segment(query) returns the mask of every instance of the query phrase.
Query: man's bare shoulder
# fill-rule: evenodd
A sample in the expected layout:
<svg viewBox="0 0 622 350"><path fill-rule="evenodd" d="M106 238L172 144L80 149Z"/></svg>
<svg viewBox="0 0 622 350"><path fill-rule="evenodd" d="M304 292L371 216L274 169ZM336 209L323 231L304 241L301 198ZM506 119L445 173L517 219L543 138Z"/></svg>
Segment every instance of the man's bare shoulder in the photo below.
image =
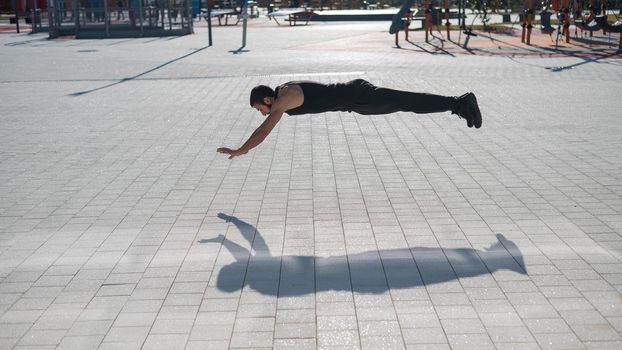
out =
<svg viewBox="0 0 622 350"><path fill-rule="evenodd" d="M303 94L303 91L299 84L295 82L290 82L282 85L279 89L277 97L278 98L282 96L293 95Z"/></svg>
<svg viewBox="0 0 622 350"><path fill-rule="evenodd" d="M286 83L279 88L278 92L273 108L284 112L291 109L298 107L303 104L304 100L304 96L302 88L298 84L294 83Z"/></svg>

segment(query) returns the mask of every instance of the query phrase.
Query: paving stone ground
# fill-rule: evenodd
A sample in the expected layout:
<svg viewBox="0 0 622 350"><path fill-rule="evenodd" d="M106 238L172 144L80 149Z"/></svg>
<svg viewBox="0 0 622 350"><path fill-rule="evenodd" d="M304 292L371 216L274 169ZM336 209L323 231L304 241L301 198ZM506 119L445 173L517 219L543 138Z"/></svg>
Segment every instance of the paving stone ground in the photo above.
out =
<svg viewBox="0 0 622 350"><path fill-rule="evenodd" d="M0 311L0 349L215 349L238 348L311 349L614 349L622 348L622 116L620 56L560 55L478 55L437 51L415 34L413 42L426 50L397 50L383 23L314 23L305 27L277 27L269 22L250 26L246 51L240 51L241 26L214 28L215 45L208 48L205 28L187 37L98 40L47 40L45 35L0 34ZM341 112L285 118L260 147L232 161L214 150L240 145L263 120L247 103L251 87L307 78L327 83L365 78L380 86L452 95L475 91L484 116L484 126L476 131L451 114L363 116Z"/></svg>

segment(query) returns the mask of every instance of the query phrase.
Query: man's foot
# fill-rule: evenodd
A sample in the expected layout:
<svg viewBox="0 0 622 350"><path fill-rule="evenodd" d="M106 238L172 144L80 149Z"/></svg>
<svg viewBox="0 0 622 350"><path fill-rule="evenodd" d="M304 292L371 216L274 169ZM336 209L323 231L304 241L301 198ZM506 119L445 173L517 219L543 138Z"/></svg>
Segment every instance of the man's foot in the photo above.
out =
<svg viewBox="0 0 622 350"><path fill-rule="evenodd" d="M480 128L482 123L481 115L475 95L471 91L457 98L457 109L451 112L458 115L466 120L468 127L473 127Z"/></svg>
<svg viewBox="0 0 622 350"><path fill-rule="evenodd" d="M409 10L414 2L414 0L405 0L405 1L403 5L399 11L393 16L392 21L389 32L390 34L394 34L396 33L401 29L402 25L402 19Z"/></svg>

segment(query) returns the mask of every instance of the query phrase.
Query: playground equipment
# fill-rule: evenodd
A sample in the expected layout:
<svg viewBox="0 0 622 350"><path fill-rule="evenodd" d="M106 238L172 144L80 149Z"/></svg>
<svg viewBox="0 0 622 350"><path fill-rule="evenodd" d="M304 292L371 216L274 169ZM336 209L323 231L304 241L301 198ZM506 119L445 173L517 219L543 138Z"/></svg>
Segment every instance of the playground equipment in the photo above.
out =
<svg viewBox="0 0 622 350"><path fill-rule="evenodd" d="M563 29L561 34L563 34L565 38L566 43L570 43L570 15L569 0L563 0L561 9L557 9L558 13L558 18L559 22ZM560 34L558 30L558 40Z"/></svg>
<svg viewBox="0 0 622 350"><path fill-rule="evenodd" d="M552 41L552 33L557 30L557 34L555 42L557 46L561 35L565 36L567 42L569 42L570 37L569 30L570 25L569 16L570 11L568 6L569 0L551 0L553 1L543 3L543 9L540 13L541 26L540 27L542 33L550 35ZM551 17L553 13L557 13L558 22L557 29L553 28L551 24ZM552 13L549 9L554 11Z"/></svg>
<svg viewBox="0 0 622 350"><path fill-rule="evenodd" d="M432 34L433 9L433 8L432 4L430 0L424 0L424 14L425 20L424 22L425 40L426 43L429 42L429 38Z"/></svg>
<svg viewBox="0 0 622 350"><path fill-rule="evenodd" d="M401 23L403 24L405 35L405 40L408 41L409 39L409 29L412 18L412 12L409 8L402 19L401 17ZM396 47L399 47L399 30L395 32L395 43Z"/></svg>
<svg viewBox="0 0 622 350"><path fill-rule="evenodd" d="M415 0L405 0L402 6L398 12L393 16L391 25L389 31L390 34L396 34L400 30L404 23L406 13L411 12L411 8Z"/></svg>
<svg viewBox="0 0 622 350"><path fill-rule="evenodd" d="M578 4L574 4L578 7L575 10L575 36L578 36L577 29L581 30L581 33L588 32L590 37L593 37L594 32L602 30L604 35L615 33L620 33L619 46L618 45L619 50L622 50L622 24L619 18L612 12L618 21L612 24L609 23L607 17L607 10L606 2L599 3L595 0L590 0L589 11L589 15L584 19L579 19L582 12Z"/></svg>
<svg viewBox="0 0 622 350"><path fill-rule="evenodd" d="M575 17L575 25L582 31L588 31L590 37L593 37L593 32L598 31L603 29L603 24L604 24L602 20L596 20L600 13L601 6L595 0L590 0L588 9L590 13L586 19L577 20L577 18L581 18L583 16Z"/></svg>
<svg viewBox="0 0 622 350"><path fill-rule="evenodd" d="M612 33L620 33L622 28L619 18L612 24L607 21L607 10L605 2L599 3L595 0L590 0L589 13L587 17L583 18L582 2L579 0L573 0L572 4L567 0L551 0L543 3L543 10L540 14L542 33L551 35L556 30L551 24L551 15L556 12L558 20L556 46L562 35L566 43L570 43L570 21L572 12L575 26L574 37L579 37L578 30L581 30L581 36L585 32L589 32L589 36L592 37L594 32L602 30L604 35ZM527 0L525 13L522 17L523 34L524 42L530 45L530 37L529 24L534 19L529 17L529 10L536 6L528 0ZM619 44L619 49L622 49L622 35Z"/></svg>
<svg viewBox="0 0 622 350"><path fill-rule="evenodd" d="M540 28L542 33L545 34L552 35L553 32L555 32L555 28L553 28L551 24L551 20L552 12L551 12L547 10L542 10L544 11L540 12L541 26Z"/></svg>
<svg viewBox="0 0 622 350"><path fill-rule="evenodd" d="M535 9L537 5L537 0L525 0L525 9L522 15L522 23L521 42L530 45L531 43L531 36L533 27L532 23L534 19Z"/></svg>
<svg viewBox="0 0 622 350"><path fill-rule="evenodd" d="M548 34L553 42L553 33L557 32L555 44L556 49L562 40L569 44L571 40L570 32L572 20L575 25L575 38L579 37L578 31L587 32L592 36L594 32L602 30L604 35L609 34L611 40L611 33L621 33L622 26L619 16L607 7L606 0L542 0L523 0L525 8L519 17L519 22L522 28L521 35L521 41L527 45L532 45L532 36L536 15L540 15L540 33ZM480 20L486 29L489 9L486 0L479 2L470 27L465 24L465 0L457 0L458 12L450 12L448 0L421 0L419 10L415 12L409 8L415 0L406 0L404 6L394 17L390 32L395 35L395 44L399 47L398 32L403 29L407 40L412 21L421 21L421 27L424 31L426 44L438 36L430 37L435 27L441 37L443 36L440 26L444 25L446 29L446 39L451 41L451 26L450 19L459 18L460 35L465 34L466 38L462 44L461 35L456 39L467 49L471 36L478 36L472 31L475 20ZM590 1L589 16L583 17L582 1ZM617 17L615 23L610 23L607 19L607 11ZM555 27L552 18L554 14L558 19ZM620 37L619 48L622 52L622 33ZM441 8L435 8L432 4L436 4Z"/></svg>
<svg viewBox="0 0 622 350"><path fill-rule="evenodd" d="M480 7L473 17L470 25L467 29L466 22L466 0L460 0L458 3L459 9L458 7L459 12L460 24L461 33L465 34L466 36L463 47L468 49L469 42L471 37L475 37L479 36L473 31L473 26L477 18L481 16L481 21L485 26L489 20L488 16L487 1L482 1Z"/></svg>
<svg viewBox="0 0 622 350"><path fill-rule="evenodd" d="M447 40L451 40L450 35L450 30L451 24L449 20L450 15L449 6L449 0L445 0L444 2L445 12L445 21Z"/></svg>
<svg viewBox="0 0 622 350"><path fill-rule="evenodd" d="M620 33L620 22L619 20L613 24L608 23L607 16L606 14L607 10L605 3L603 2L600 13L598 10L594 0L592 0L589 9L589 15L586 20L575 20L576 27L584 31L589 31L591 36L593 36L593 32L597 31L602 30L604 35L608 32Z"/></svg>
<svg viewBox="0 0 622 350"><path fill-rule="evenodd" d="M408 40L410 26L413 21L420 21L421 27L424 31L425 35L425 42L428 43L435 26L441 34L439 27L443 24L445 27L447 40L451 40L451 19L458 19L460 24L460 20L466 17L462 10L464 7L464 0L458 0L459 9L458 12L450 11L450 0L439 0L439 4L443 8L436 8L432 5L434 0L422 0L420 10L413 12L410 7L414 4L414 0L406 0L401 9L394 15L392 24L389 30L390 34L395 34L395 44L399 47L399 30L403 29L405 33L405 39Z"/></svg>

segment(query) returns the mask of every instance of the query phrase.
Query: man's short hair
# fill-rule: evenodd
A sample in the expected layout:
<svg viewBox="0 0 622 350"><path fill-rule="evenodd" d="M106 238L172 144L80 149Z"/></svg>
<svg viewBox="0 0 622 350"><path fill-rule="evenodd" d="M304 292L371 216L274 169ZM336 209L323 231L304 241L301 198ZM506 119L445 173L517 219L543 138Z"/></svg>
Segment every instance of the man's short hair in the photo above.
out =
<svg viewBox="0 0 622 350"><path fill-rule="evenodd" d="M264 98L267 97L275 97L275 91L271 88L267 86L263 85L258 85L252 89L250 97L250 103L251 107L255 104L265 104L264 102Z"/></svg>

